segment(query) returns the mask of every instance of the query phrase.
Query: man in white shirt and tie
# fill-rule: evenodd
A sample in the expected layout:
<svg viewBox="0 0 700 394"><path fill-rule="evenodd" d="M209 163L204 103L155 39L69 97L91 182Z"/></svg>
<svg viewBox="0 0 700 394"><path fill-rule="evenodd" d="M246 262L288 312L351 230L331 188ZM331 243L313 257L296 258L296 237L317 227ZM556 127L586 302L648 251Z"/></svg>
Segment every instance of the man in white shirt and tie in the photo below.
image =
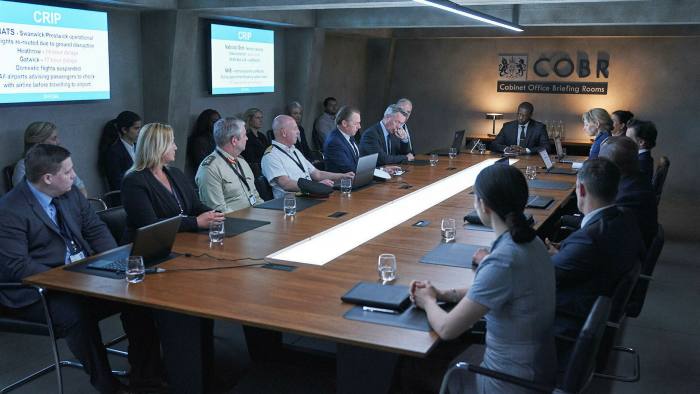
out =
<svg viewBox="0 0 700 394"><path fill-rule="evenodd" d="M517 116L517 120L505 123L496 138L491 144L491 150L498 152L509 152L517 154L533 154L538 152L543 149L547 149L549 145L549 138L547 134L546 125L533 119L532 116L534 109L533 105L528 102L523 102L518 107Z"/></svg>

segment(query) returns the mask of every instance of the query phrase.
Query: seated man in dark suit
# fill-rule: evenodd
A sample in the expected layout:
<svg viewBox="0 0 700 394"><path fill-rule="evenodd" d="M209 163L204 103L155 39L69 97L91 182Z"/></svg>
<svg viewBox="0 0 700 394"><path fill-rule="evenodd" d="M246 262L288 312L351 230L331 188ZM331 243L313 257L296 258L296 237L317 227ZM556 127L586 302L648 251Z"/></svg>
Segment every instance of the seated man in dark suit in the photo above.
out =
<svg viewBox="0 0 700 394"><path fill-rule="evenodd" d="M26 178L0 200L0 274L0 282L20 282L27 277L80 259L84 257L111 249L117 246L107 227L94 212L85 198L73 185L75 175L69 151L56 145L38 144L26 154ZM69 348L84 366L92 385L101 393L123 392L125 388L112 375L98 325L100 319L121 311L121 318L129 340L129 359L132 366L130 380L155 378L159 360L159 346L154 326L146 310L50 290L47 294L49 310L58 336L66 339ZM37 322L45 322L42 304L36 292L28 289L0 291L0 306L10 315Z"/></svg>
<svg viewBox="0 0 700 394"><path fill-rule="evenodd" d="M630 210L635 214L646 248L650 246L658 228L658 213L655 193L649 180L639 171L638 146L632 139L622 136L609 137L602 145L599 157L603 157L608 159L619 167L621 174L621 178L616 199L616 205L621 208Z"/></svg>
<svg viewBox="0 0 700 394"><path fill-rule="evenodd" d="M338 112L336 116L337 127L330 132L324 144L323 150L326 170L330 172L342 173L351 172L355 172L359 157L359 149L355 141L355 136L361 126L361 117L358 109L348 106L343 106Z"/></svg>
<svg viewBox="0 0 700 394"><path fill-rule="evenodd" d="M508 147L512 152L520 154L531 154L536 153L543 149L547 149L549 145L549 139L546 128L546 125L531 118L534 111L533 105L528 102L523 102L518 107L517 120L505 123L499 133L491 144L491 151L503 152Z"/></svg>
<svg viewBox="0 0 700 394"><path fill-rule="evenodd" d="M620 175L619 169L606 158L588 159L578 173L576 184L577 205L584 216L581 227L562 242L558 249L550 244L550 250L555 268L557 288L557 309L566 311L579 316L586 316L598 296L611 296L617 284L624 274L640 262L644 255L645 251L634 215L618 208L615 203ZM557 334L576 335L579 322L572 324L565 319L558 318L555 327Z"/></svg>
<svg viewBox="0 0 700 394"><path fill-rule="evenodd" d="M414 160L414 156L410 152L410 146L408 138L402 126L406 120L406 116L402 109L396 104L388 106L381 121L364 131L363 131L360 143L360 155L363 156L375 153L378 153L377 166L381 166L400 163Z"/></svg>
<svg viewBox="0 0 700 394"><path fill-rule="evenodd" d="M656 146L657 130L654 123L649 121L632 120L627 127L626 136L632 138L639 146L638 157L641 174L651 182L654 174L654 160L651 154L651 150Z"/></svg>

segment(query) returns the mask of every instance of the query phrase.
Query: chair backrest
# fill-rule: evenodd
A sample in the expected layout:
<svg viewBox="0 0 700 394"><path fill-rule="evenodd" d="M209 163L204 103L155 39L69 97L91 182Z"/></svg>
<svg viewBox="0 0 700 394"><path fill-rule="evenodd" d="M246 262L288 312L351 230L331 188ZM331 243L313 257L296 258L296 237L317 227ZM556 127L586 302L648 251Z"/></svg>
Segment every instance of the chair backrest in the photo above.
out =
<svg viewBox="0 0 700 394"><path fill-rule="evenodd" d="M119 190L113 190L102 195L101 199L105 202L108 208L117 207L122 205L121 198L121 191Z"/></svg>
<svg viewBox="0 0 700 394"><path fill-rule="evenodd" d="M658 205L660 199L668 172L670 165L670 160L665 156L661 156L659 160L659 164L657 167L652 180L652 184L656 195Z"/></svg>
<svg viewBox="0 0 700 394"><path fill-rule="evenodd" d="M322 152L323 150L323 145L325 141L323 141L320 135L316 129L314 128L312 131L312 141L314 146L317 151Z"/></svg>
<svg viewBox="0 0 700 394"><path fill-rule="evenodd" d="M13 183L12 179L14 171L14 164L10 164L12 165L5 166L2 171L3 171L3 176L5 184L5 191L8 192L13 188Z"/></svg>
<svg viewBox="0 0 700 394"><path fill-rule="evenodd" d="M116 241L118 245L123 245L123 240L127 225L127 215L123 207L116 207L96 212L100 218L107 226L110 232Z"/></svg>
<svg viewBox="0 0 700 394"><path fill-rule="evenodd" d="M272 189L265 176L261 175L255 178L254 183L259 195L263 200L268 201L274 199Z"/></svg>
<svg viewBox="0 0 700 394"><path fill-rule="evenodd" d="M92 207L96 212L104 210L108 208L107 205L102 199L98 198L87 198L88 201Z"/></svg>
<svg viewBox="0 0 700 394"><path fill-rule="evenodd" d="M271 129L267 131L266 134L267 137L269 142L271 143L274 139L274 133Z"/></svg>
<svg viewBox="0 0 700 394"><path fill-rule="evenodd" d="M594 304L578 336L562 380L559 389L567 393L578 393L582 391L591 379L596 365L596 356L604 334L612 303L611 299L607 297L599 296Z"/></svg>
<svg viewBox="0 0 700 394"><path fill-rule="evenodd" d="M653 274L657 262L664 245L665 239L665 234L662 225L659 223L657 233L652 242L644 262L641 268L641 274L647 276L647 278L638 280L635 286L626 308L626 315L630 317L638 317L641 312L649 286L650 278Z"/></svg>

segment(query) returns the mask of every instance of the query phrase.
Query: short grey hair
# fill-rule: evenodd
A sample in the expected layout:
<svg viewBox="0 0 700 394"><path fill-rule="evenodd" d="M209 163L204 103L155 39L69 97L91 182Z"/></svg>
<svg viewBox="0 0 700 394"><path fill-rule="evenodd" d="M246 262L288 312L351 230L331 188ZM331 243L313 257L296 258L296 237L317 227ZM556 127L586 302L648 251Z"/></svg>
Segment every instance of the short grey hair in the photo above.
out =
<svg viewBox="0 0 700 394"><path fill-rule="evenodd" d="M215 122L213 126L213 134L215 142L218 147L223 147L230 143L232 137L241 138L242 134L246 132L244 121L236 117L226 117Z"/></svg>
<svg viewBox="0 0 700 394"><path fill-rule="evenodd" d="M405 104L410 104L412 107L412 103L410 99L406 98L402 98L398 100L396 104L400 106L400 105Z"/></svg>
<svg viewBox="0 0 700 394"><path fill-rule="evenodd" d="M293 108L298 108L302 110L303 110L303 107L300 102L296 101L292 101L288 103L285 108L286 109L286 113L289 114Z"/></svg>
<svg viewBox="0 0 700 394"><path fill-rule="evenodd" d="M387 118L385 117L393 116L397 114L401 114L406 117L407 116L409 116L407 114L399 105L395 104L390 104L386 109L384 113L384 117Z"/></svg>

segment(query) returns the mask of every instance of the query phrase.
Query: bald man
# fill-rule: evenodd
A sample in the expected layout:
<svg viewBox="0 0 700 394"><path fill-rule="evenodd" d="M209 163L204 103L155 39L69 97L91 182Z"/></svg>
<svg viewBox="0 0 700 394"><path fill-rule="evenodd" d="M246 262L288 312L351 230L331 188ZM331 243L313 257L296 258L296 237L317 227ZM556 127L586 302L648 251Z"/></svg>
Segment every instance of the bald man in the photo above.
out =
<svg viewBox="0 0 700 394"><path fill-rule="evenodd" d="M286 192L295 192L300 191L297 182L301 177L333 187L334 181L344 178L354 178L354 172L336 173L321 171L313 166L294 145L298 138L299 130L296 122L291 116L279 115L273 120L272 127L275 138L271 145L265 152L262 159L262 172L272 187L274 198L283 197Z"/></svg>

